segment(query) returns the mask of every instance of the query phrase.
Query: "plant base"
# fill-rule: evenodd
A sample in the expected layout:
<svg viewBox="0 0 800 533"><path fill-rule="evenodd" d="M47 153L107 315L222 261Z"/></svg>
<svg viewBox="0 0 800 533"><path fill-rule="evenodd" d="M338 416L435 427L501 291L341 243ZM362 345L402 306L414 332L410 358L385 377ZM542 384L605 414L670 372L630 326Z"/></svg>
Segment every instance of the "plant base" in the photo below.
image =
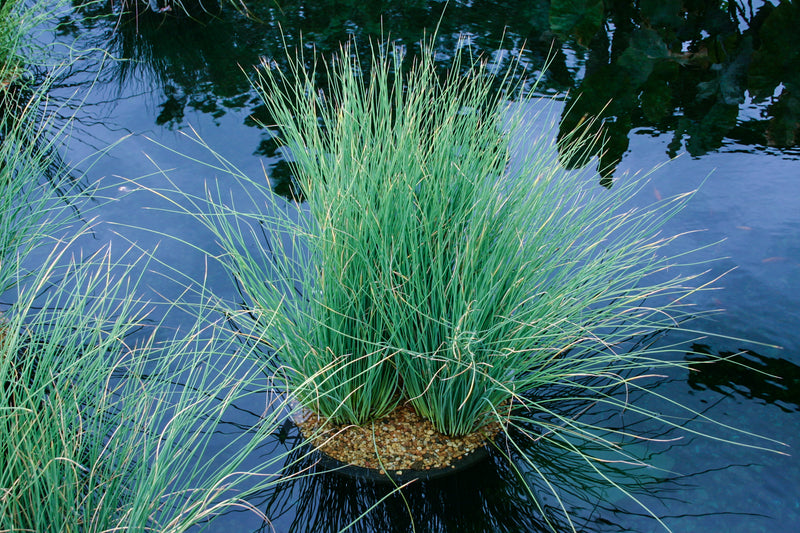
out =
<svg viewBox="0 0 800 533"><path fill-rule="evenodd" d="M322 466L349 476L377 480L391 479L402 482L412 479L427 479L443 476L470 466L488 457L487 443L501 430L499 424L493 423L472 434L461 437L450 437L435 430L429 421L420 417L411 406L406 404L398 407L386 416L365 427L350 425L345 426L329 424L326 420L309 411L302 413L295 421L302 433L322 455Z"/></svg>

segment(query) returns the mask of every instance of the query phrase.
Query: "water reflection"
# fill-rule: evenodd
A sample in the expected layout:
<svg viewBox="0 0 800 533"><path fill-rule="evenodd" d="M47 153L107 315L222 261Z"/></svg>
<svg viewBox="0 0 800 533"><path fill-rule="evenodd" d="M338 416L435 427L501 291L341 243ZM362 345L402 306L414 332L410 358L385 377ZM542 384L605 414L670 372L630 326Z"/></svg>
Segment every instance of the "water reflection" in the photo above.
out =
<svg viewBox="0 0 800 533"><path fill-rule="evenodd" d="M689 373L688 384L694 390L711 390L724 395L737 394L749 399L757 399L769 404L773 404L786 412L800 412L800 366L782 358L765 357L750 349L739 352L721 351L715 354L707 344L693 344L692 353L688 358L693 371ZM713 365L703 364L712 360L718 360Z"/></svg>
<svg viewBox="0 0 800 533"><path fill-rule="evenodd" d="M122 58L111 78L121 85L149 83L163 93L161 111L155 121L160 125L176 126L182 122L187 107L218 117L228 111L257 105L245 73L265 55L279 64L286 62L284 44L293 47L302 42L307 49L313 48L322 55L329 55L338 50L340 43L356 36L360 53L365 57L369 55L370 39L385 36L414 48L438 23L445 5L441 2L420 2L380 1L356 2L279 2L265 1L248 3L250 17L223 3L216 14L201 10L189 17L180 13L156 13L149 11L133 16L109 17L105 4L91 3L80 5L72 15L62 20L61 31L63 35L77 36L87 30L94 30L97 45L105 45L115 57ZM496 16L497 7L493 1L473 7L451 4L442 23L437 47L443 65L448 63L462 33L471 35L471 44L479 51L493 53L501 48L506 51L519 50L525 45L531 31L530 24L525 23L515 32L504 18ZM527 54L532 70L539 69L551 46L548 41L538 44L534 53L529 41ZM501 63L510 59L504 54L497 54L496 60ZM535 19L541 23L546 17L546 10ZM494 7L495 17L489 17Z"/></svg>
<svg viewBox="0 0 800 533"><path fill-rule="evenodd" d="M737 139L743 152L775 145L774 153L789 153L785 146L797 147L798 84L796 3L748 8L741 2L727 2L735 17L718 2L688 1L683 20L695 34L680 35L680 49L673 50L669 12L676 3L639 0L635 10L632 2L612 1L589 39L552 27L551 8L557 1L450 2L440 45L445 61L458 32L467 32L480 49L493 53L505 30L505 51L512 54L527 40L526 71L534 74L546 57L554 38L559 39L544 91L572 90L569 99L578 111L601 114L608 142L602 162L608 184L620 155L627 150L631 128L673 133L670 155L686 149L697 156ZM210 122L241 117L251 134L257 123L249 115L269 124L239 65L247 69L263 55L281 56L279 22L290 40L302 33L321 50L330 50L351 33L363 39L381 29L379 14L384 17L383 33L412 44L438 21L444 2L280 2L261 0L252 4L260 19L248 19L224 6L219 15L144 14L137 20L112 17L81 19L76 13L65 15L62 36L88 37L131 61L116 64L101 75L99 92L111 102L114 87L138 95L116 103L112 125L123 109L162 129L179 129L202 113ZM664 502L659 517L727 506L724 513L745 503L773 517L760 521L717 518L707 530L726 529L751 532L757 527L790 529L798 516L792 490L798 480L797 463L741 457L741 449L725 450L713 444L688 447L676 455L701 470L704 461L759 463L744 474L716 479L679 478L702 488L693 493L667 474L628 473L627 478L647 481L652 499ZM544 513L534 512L532 498L520 488L509 463L496 454L471 480L410 487L403 493L413 505L411 515L399 495L381 504L367 524L376 531L394 531L393 524L429 526L435 530L456 529L447 516L466 516L466 523L492 530L535 530L548 518L563 528L560 512L549 499ZM763 401L798 412L798 366L781 359L771 359L749 352L741 361L784 379L777 381L730 364L702 365L702 372L689 374L690 386L761 400L738 404L734 417L716 411L722 421L795 441L796 432L781 410L759 406ZM746 241L733 255L745 259L779 243L780 255L792 258L792 226L783 222L795 202L788 184L793 175L782 167L767 168L760 157L748 176L732 187L729 172L719 172L721 186L692 215L715 230L724 231L739 221L724 210L736 207L725 195L744 197L749 206L769 201L771 208L749 210L740 222L763 230L758 239ZM297 532L348 523L387 493L385 488L361 485L326 474L298 481L266 496L262 506L274 521L287 520ZM643 512L603 492L589 493L594 483L566 458L553 451L533 450L566 492L577 479L569 504L580 531L657 530L651 519L638 530L627 523ZM270 161L270 176L277 190L291 196L291 174L285 158L267 131L257 143L232 127L221 133L222 146L252 151ZM770 294L732 290L729 299L757 303L735 317L764 330L769 319L780 321L796 310L791 300L770 301ZM663 454L638 453L670 471ZM103 172L129 172L134 156ZM108 15L108 3L99 3L85 12L91 15ZM630 166L650 164L645 150L631 158ZM691 518L671 522L675 531L690 531ZM680 172L708 174L709 166L685 166ZM795 331L788 327L777 342L795 342ZM586 504L587 493L593 502L615 502L600 510ZM756 270L755 280L775 280L771 272ZM680 382L673 397L686 400L685 382ZM669 507L676 497L692 499L691 505ZM776 203L763 190L777 190L785 201ZM727 162L727 169L744 169L741 158ZM766 174L761 190L751 187L751 180ZM550 493L539 484L538 497L547 499ZM291 442L292 433L286 427L280 438ZM711 212L724 214L724 220L709 218ZM765 418L767 409L783 418ZM620 99L603 109L609 97Z"/></svg>
<svg viewBox="0 0 800 533"><path fill-rule="evenodd" d="M513 466L496 450L484 461L464 471L439 479L417 482L393 492L393 486L331 473L315 472L314 453L297 463L293 468L316 473L281 484L268 497L264 506L265 514L273 521L283 516L292 517L288 530L294 532L341 531L363 515L350 529L360 532L395 531L423 531L428 532L453 531L571 531L559 505L541 484L535 486L533 495L528 493ZM541 447L533 453L534 460L543 465L561 465L565 473L570 467L554 454L555 450ZM299 446L294 453L307 454L307 446ZM271 531L270 524L266 523L259 531ZM570 511L576 515L579 510L571 505Z"/></svg>
<svg viewBox="0 0 800 533"><path fill-rule="evenodd" d="M800 21L800 3L783 1L777 6L765 3L755 10L733 2L684 2L677 0L638 2L616 0L610 10L593 12L579 20L569 17L574 3L561 0L552 0L551 11L559 10L557 32L587 47L586 74L570 97L560 127L561 137L585 123L587 117L601 117L595 127L603 130L607 144L595 153L600 159L598 167L609 185L611 176L627 149L631 128L647 126L657 131L674 132L667 154L672 158L684 149L695 157L719 149L731 134L741 143L785 147L798 146L800 135L800 37L796 29ZM739 119L745 99L751 105L759 105L760 114Z"/></svg>
<svg viewBox="0 0 800 533"><path fill-rule="evenodd" d="M575 406L588 419L626 433L628 437L604 432L596 437L609 439L620 447L612 450L598 441L568 436L568 441L547 438L531 439L515 431L511 432L519 450L501 440L486 460L447 477L414 482L397 490L391 485L324 471L293 425L288 421L277 436L288 448L293 448L288 473L293 476L252 502L270 519L257 531L265 533L277 529L297 533L348 530L359 532L411 531L439 532L452 531L466 532L573 531L592 532L657 530L662 526L634 498L668 521L677 517L676 509L685 508L702 476L720 474L704 465L705 472L686 473L684 468L673 464L670 459L692 443L673 439L673 431L651 421L609 409L586 409L586 402ZM726 509L724 514L735 514L743 508Z"/></svg>
<svg viewBox="0 0 800 533"><path fill-rule="evenodd" d="M293 48L301 42L325 56L337 50L341 42L355 36L362 57L368 57L370 38L390 38L408 46L410 59L419 41L438 27L437 54L446 67L461 35L467 35L473 49L504 65L515 55L522 55L521 75L534 76L550 57L550 68L541 88L543 94L569 93L559 129L561 138L574 129L587 127L603 134L606 145L593 149L605 185L610 186L617 166L628 147L632 128L673 133L666 155L672 157L685 150L695 157L721 148L730 138L752 146L797 147L800 140L800 36L794 29L800 25L800 4L783 0L776 6L766 2L753 9L737 3L711 0L686 3L679 0L635 2L629 0L572 2L565 0L461 2L422 1L343 1L263 0L248 2L249 17L228 3L220 3L218 11L196 9L190 17L178 10L166 13L144 12L128 17L109 16L108 3L83 3L73 13L64 17L61 33L76 36L89 32L114 55L127 60L116 64L108 80L122 87L139 84L161 99L152 122L170 129L183 126L188 109L217 119L234 110L256 115L262 110L246 75L263 55L280 64L285 61L284 43ZM585 158L564 162L568 165L583 164Z"/></svg>

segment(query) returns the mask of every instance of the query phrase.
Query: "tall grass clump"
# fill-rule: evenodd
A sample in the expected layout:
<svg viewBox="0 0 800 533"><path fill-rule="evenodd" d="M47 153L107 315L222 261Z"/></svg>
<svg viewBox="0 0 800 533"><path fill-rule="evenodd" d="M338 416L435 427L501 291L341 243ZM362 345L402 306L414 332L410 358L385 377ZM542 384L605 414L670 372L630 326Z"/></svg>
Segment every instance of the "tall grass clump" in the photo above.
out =
<svg viewBox="0 0 800 533"><path fill-rule="evenodd" d="M102 250L84 253L80 248L89 230L63 224L75 203L63 205L63 195L38 204L18 196L0 215L4 227L15 227L14 239L3 238L2 273L5 286L0 331L0 531L94 531L129 530L184 531L234 507L247 507L245 495L278 482L283 456L257 458L256 449L275 431L285 414L279 402L267 406L262 395L271 385L253 365L253 357L233 344L233 338L213 316L196 311L198 320L182 333L170 333L156 317L169 311L137 297L148 259ZM265 411L252 428L221 437L234 405L252 397L257 388ZM9 163L18 163L25 157L18 152ZM16 212L29 213L11 224ZM27 177L16 173L10 177L18 181ZM47 189L39 187L38 193L47 198ZM30 213L45 207L46 213ZM15 189L8 186L0 195Z"/></svg>
<svg viewBox="0 0 800 533"><path fill-rule="evenodd" d="M677 268L678 258L664 256L672 238L659 234L662 224L678 211L689 195L667 199L647 208L623 207L642 184L641 178L617 184L613 191L599 190L588 176L561 169L554 144L540 124L548 117L536 112L535 84L514 76L513 68L497 73L492 62L457 51L447 72L436 70L433 48L427 45L410 63L395 46L376 47L365 66L348 45L325 64L314 57L292 56L285 71L265 60L255 80L280 142L285 144L302 205L297 216L285 216L286 209L266 185L249 179L248 186L269 209L252 213L219 201L206 221L227 251L226 262L257 316L265 319L260 338L274 353L274 369L303 405L336 422L362 424L391 410L398 401L408 401L441 432L456 436L471 433L499 418L507 421L511 404L549 413L556 409L547 396L537 399L537 391L557 386L581 387L579 377L601 374L618 383L617 373L651 367L656 356L635 340L675 326L689 316L686 298L698 273ZM596 139L573 138L563 148L579 156Z"/></svg>
<svg viewBox="0 0 800 533"><path fill-rule="evenodd" d="M46 47L40 43L36 43L31 37L42 23L54 19L59 8L65 5L62 0L35 0L28 2L21 0L6 0L0 4L0 107L5 107L12 104L20 93L34 86L37 69L46 62Z"/></svg>

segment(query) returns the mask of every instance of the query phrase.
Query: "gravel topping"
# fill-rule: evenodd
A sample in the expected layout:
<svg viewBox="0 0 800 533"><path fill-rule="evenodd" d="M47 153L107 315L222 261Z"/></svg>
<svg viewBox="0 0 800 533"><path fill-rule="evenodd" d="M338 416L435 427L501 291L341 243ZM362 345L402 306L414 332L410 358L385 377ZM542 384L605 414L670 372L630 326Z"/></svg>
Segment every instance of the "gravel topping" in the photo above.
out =
<svg viewBox="0 0 800 533"><path fill-rule="evenodd" d="M430 421L420 417L409 404L403 404L386 416L367 426L341 425L329 424L326 420L309 411L302 412L295 420L303 435L321 452L343 463L379 470L382 475L385 469L399 476L406 470L425 470L446 468L472 451L482 447L500 431L500 425L494 422L474 433L461 437L450 437L436 431Z"/></svg>

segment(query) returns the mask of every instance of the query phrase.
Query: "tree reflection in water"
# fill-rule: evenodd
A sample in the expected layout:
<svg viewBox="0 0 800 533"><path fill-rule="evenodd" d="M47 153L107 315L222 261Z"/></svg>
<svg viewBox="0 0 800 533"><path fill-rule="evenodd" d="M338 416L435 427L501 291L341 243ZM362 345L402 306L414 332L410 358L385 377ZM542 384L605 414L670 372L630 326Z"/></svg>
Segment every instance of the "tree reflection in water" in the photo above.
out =
<svg viewBox="0 0 800 533"><path fill-rule="evenodd" d="M250 2L248 16L225 1L213 12L196 9L190 17L176 9L166 13L146 11L133 16L111 15L107 3L87 3L64 17L60 31L65 35L100 34L114 56L129 60L116 63L108 76L120 85L141 84L161 94L162 102L153 122L172 129L183 126L187 108L219 118L227 112L249 110L249 114L267 120L245 74L265 56L280 62L285 60L284 43L328 55L353 35L364 58L373 39L387 36L409 47L411 58L420 40L438 26L437 52L446 66L460 35L467 35L474 50L502 63L513 54L522 53L524 74L534 76L550 57L549 71L541 86L543 95L568 94L559 135L588 124L604 136L605 146L595 149L603 185L610 186L617 166L629 145L631 131L673 134L666 154L671 158L684 150L697 157L733 142L758 148L796 149L800 140L800 33L800 4L786 0L753 8L740 2L715 0L681 1L585 0L454 2L424 1L386 1L290 0L278 2ZM290 190L285 169L278 167L272 172L285 193ZM276 155L262 144L255 152Z"/></svg>
<svg viewBox="0 0 800 533"><path fill-rule="evenodd" d="M684 2L680 0L641 1L615 0L609 10L583 11L584 17L570 17L581 2L554 0L551 4L551 21L557 22L556 32L585 46L585 75L567 99L567 111L562 118L559 135L565 135L586 122L586 117L597 117L607 144L598 152L599 168L606 185L610 186L613 173L628 147L630 133L635 127L674 134L667 153L672 158L684 149L696 157L718 149L731 139L740 144L786 148L797 147L800 140L800 35L796 30L800 21L800 3L783 1L776 6L766 2L754 11L737 2ZM759 113L756 117L748 114L746 108L754 105ZM602 0L585 0L585 4L603 4Z"/></svg>

